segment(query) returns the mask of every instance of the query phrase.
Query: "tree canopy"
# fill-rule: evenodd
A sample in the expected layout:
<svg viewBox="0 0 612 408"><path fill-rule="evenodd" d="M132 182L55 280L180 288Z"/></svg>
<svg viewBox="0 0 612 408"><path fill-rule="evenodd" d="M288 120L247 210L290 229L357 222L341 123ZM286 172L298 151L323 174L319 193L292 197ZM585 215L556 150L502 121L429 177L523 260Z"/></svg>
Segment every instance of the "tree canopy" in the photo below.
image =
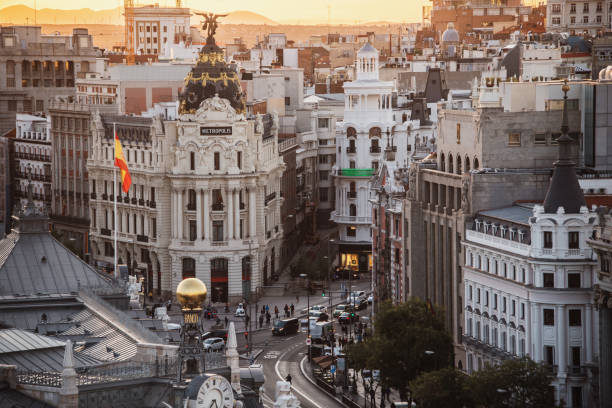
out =
<svg viewBox="0 0 612 408"><path fill-rule="evenodd" d="M420 407L478 408L525 407L536 408L555 407L554 390L551 385L551 379L544 366L526 357L521 359L513 359L505 360L501 364L492 366L488 365L469 376L462 372L453 368L448 368L423 374L409 384L413 397Z"/></svg>
<svg viewBox="0 0 612 408"><path fill-rule="evenodd" d="M414 379L422 372L452 366L454 358L452 338L445 329L442 312L417 299L411 299L407 302L397 305L386 303L382 304L376 316L374 333L364 342L350 346L348 352L349 360L352 367L358 370L369 369L380 369L382 387L391 387L397 390L404 399L407 395L409 381Z"/></svg>

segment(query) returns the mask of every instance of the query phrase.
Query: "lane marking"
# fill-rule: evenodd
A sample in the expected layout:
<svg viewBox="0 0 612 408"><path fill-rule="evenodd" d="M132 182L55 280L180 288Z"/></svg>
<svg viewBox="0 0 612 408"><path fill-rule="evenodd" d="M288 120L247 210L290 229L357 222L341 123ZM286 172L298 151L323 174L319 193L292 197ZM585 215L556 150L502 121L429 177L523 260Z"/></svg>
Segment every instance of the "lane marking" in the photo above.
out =
<svg viewBox="0 0 612 408"><path fill-rule="evenodd" d="M275 371L278 377L283 381L285 381L285 379L281 374L280 375L279 364L287 353L292 350L286 350L280 357L277 361L275 365ZM290 387L295 391L295 392L299 394L313 405L316 407L321 408L321 406L315 402L302 392L293 386Z"/></svg>

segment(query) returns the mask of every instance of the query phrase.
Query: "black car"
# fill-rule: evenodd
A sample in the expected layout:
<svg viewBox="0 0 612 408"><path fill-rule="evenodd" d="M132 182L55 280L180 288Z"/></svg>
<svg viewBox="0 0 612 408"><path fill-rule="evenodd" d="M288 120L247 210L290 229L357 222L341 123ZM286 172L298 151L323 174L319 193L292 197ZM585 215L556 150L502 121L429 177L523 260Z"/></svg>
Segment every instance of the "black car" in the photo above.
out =
<svg viewBox="0 0 612 408"><path fill-rule="evenodd" d="M218 337L222 338L223 340L227 342L227 340L228 334L226 329L215 329L204 333L201 338L202 340L203 341L209 338Z"/></svg>
<svg viewBox="0 0 612 408"><path fill-rule="evenodd" d="M290 318L276 321L272 330L272 335L283 335L294 334L299 331L299 322L297 318Z"/></svg>
<svg viewBox="0 0 612 408"><path fill-rule="evenodd" d="M360 279L360 275L358 271L347 269L339 269L334 272L333 280L358 280Z"/></svg>
<svg viewBox="0 0 612 408"><path fill-rule="evenodd" d="M362 310L366 308L367 308L368 303L367 300L362 300L355 304L355 309L358 310Z"/></svg>

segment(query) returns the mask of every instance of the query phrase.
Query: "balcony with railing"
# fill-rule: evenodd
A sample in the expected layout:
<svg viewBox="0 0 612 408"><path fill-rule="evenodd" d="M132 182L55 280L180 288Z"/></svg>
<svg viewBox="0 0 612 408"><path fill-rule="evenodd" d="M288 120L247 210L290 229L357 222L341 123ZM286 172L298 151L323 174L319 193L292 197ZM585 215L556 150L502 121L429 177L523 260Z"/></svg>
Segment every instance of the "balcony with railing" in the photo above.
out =
<svg viewBox="0 0 612 408"><path fill-rule="evenodd" d="M355 191L349 191L348 193L347 191L347 196L349 199L353 199L357 198L357 192Z"/></svg>
<svg viewBox="0 0 612 408"><path fill-rule="evenodd" d="M101 228L100 230L100 234L106 236L111 236L111 230L107 228Z"/></svg>
<svg viewBox="0 0 612 408"><path fill-rule="evenodd" d="M350 154L352 154L356 153L356 147L354 146L350 146L346 148L346 152Z"/></svg>
<svg viewBox="0 0 612 408"><path fill-rule="evenodd" d="M371 146L370 149L370 153L380 153L381 151L381 150L380 146Z"/></svg>
<svg viewBox="0 0 612 408"><path fill-rule="evenodd" d="M270 202L274 200L276 197L276 192L273 192L269 194L265 197L265 206L268 206Z"/></svg>
<svg viewBox="0 0 612 408"><path fill-rule="evenodd" d="M223 203L213 203L211 207L213 212L222 212L224 211L224 207Z"/></svg>

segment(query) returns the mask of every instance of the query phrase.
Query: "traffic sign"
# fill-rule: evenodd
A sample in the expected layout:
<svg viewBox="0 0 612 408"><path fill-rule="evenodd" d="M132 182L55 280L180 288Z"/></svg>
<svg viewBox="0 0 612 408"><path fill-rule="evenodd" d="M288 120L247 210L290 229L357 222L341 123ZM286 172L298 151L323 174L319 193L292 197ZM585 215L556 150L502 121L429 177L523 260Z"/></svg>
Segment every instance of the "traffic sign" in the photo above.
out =
<svg viewBox="0 0 612 408"><path fill-rule="evenodd" d="M330 367L330 371L332 374L335 373L336 369L336 366L332 364Z"/></svg>
<svg viewBox="0 0 612 408"><path fill-rule="evenodd" d="M306 340L306 345L309 346L311 345L311 340L312 339L308 338Z"/></svg>

